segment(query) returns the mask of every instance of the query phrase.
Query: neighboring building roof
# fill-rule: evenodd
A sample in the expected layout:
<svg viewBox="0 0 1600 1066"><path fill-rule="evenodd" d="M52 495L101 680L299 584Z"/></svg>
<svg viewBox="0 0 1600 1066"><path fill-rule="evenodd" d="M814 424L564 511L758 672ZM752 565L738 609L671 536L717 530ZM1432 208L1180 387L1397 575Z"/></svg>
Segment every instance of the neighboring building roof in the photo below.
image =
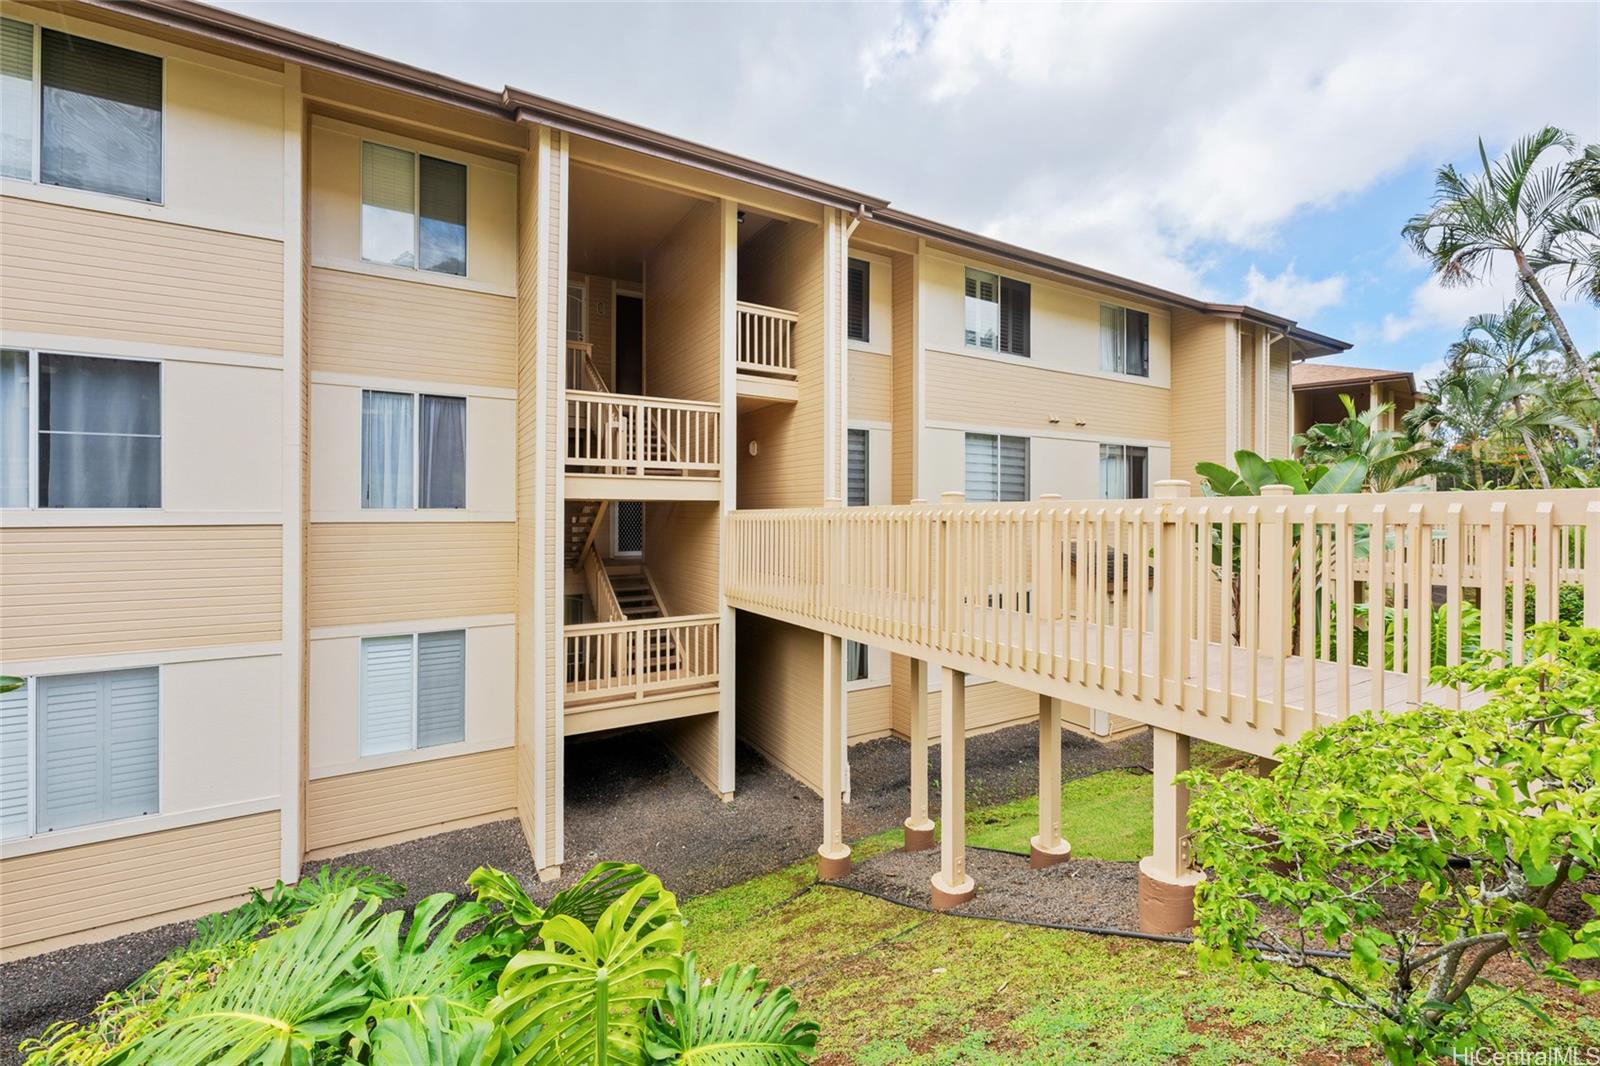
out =
<svg viewBox="0 0 1600 1066"><path fill-rule="evenodd" d="M902 230L963 246L1051 274L1206 314L1241 318L1287 335L1299 348L1295 354L1302 358L1349 350L1350 343L1302 328L1292 320L1250 307L1202 301L889 208L888 201L507 86L499 92L192 0L81 0L85 4L275 56L286 61L353 77L433 100L515 121L524 119L841 208Z"/></svg>
<svg viewBox="0 0 1600 1066"><path fill-rule="evenodd" d="M1356 367L1323 363L1302 363L1291 368L1291 381L1293 390L1314 390L1347 386L1363 385L1391 381L1403 382L1408 392L1415 392L1415 380L1412 372L1389 369Z"/></svg>

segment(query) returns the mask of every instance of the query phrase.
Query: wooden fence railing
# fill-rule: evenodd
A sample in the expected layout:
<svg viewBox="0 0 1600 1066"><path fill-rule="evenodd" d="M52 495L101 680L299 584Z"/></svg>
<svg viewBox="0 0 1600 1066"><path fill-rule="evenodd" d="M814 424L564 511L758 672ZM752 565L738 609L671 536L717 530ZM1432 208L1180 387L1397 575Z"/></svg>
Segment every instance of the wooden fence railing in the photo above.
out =
<svg viewBox="0 0 1600 1066"><path fill-rule="evenodd" d="M717 477L720 472L721 407L716 403L644 397L591 391L567 390L568 441L567 469L569 473L627 476L670 476Z"/></svg>
<svg viewBox="0 0 1600 1066"><path fill-rule="evenodd" d="M1323 721L1432 699L1456 706L1474 696L1430 685L1429 672L1486 646L1522 656L1529 625L1566 610L1600 626L1600 558L1588 548L1600 541L1600 492L1403 493L1335 496L1189 497L1185 482L1164 482L1158 499L966 505L957 494L942 505L734 512L728 518L728 596L732 605L1262 753Z"/></svg>
<svg viewBox="0 0 1600 1066"><path fill-rule="evenodd" d="M612 392L592 359L592 343L569 340L566 345L567 355L567 382L571 387L587 391L608 393Z"/></svg>
<svg viewBox="0 0 1600 1066"><path fill-rule="evenodd" d="M637 621L608 622L565 626L567 705L579 704L636 702L697 688L714 687L719 683L719 616L710 614Z"/></svg>
<svg viewBox="0 0 1600 1066"><path fill-rule="evenodd" d="M736 368L741 371L782 378L793 379L796 375L793 337L798 315L791 311L740 301L737 305L737 347Z"/></svg>

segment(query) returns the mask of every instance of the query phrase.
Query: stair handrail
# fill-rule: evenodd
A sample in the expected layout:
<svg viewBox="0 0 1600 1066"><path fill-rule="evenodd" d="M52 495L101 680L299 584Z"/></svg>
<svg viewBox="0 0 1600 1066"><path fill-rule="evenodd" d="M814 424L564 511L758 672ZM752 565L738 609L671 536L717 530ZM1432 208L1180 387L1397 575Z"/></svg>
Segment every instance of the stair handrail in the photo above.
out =
<svg viewBox="0 0 1600 1066"><path fill-rule="evenodd" d="M622 610L609 576L598 552L591 547L584 558L584 569L585 583L600 622L611 622L628 621Z"/></svg>
<svg viewBox="0 0 1600 1066"><path fill-rule="evenodd" d="M610 504L608 500L599 502L584 541L573 559L573 563L583 559L590 553L593 547L602 522Z"/></svg>
<svg viewBox="0 0 1600 1066"><path fill-rule="evenodd" d="M592 344L588 342L573 341L569 340L567 346L569 360L568 377L568 387L578 387L591 392L612 393L611 389L600 374L592 356ZM575 380L582 383L575 386Z"/></svg>

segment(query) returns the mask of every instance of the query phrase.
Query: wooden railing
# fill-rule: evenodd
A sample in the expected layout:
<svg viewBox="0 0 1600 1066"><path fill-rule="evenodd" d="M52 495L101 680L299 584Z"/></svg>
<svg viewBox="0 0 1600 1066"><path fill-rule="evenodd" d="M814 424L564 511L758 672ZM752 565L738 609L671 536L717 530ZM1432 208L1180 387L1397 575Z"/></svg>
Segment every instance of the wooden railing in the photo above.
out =
<svg viewBox="0 0 1600 1066"><path fill-rule="evenodd" d="M719 682L719 618L715 613L640 621L606 622L565 627L567 673L566 704L578 704L636 702L678 694L688 690L715 687Z"/></svg>
<svg viewBox="0 0 1600 1066"><path fill-rule="evenodd" d="M583 566L585 587L598 620L602 622L610 622L626 620L621 608L609 575L598 553L590 547L583 558Z"/></svg>
<svg viewBox="0 0 1600 1066"><path fill-rule="evenodd" d="M1162 484L1168 498L1140 500L922 506L735 512L728 517L728 594L731 605L1262 754L1324 721L1431 700L1458 706L1479 696L1430 684L1432 666L1457 663L1480 646L1522 656L1529 622L1555 618L1565 595L1591 625L1600 624L1600 559L1588 547L1600 542L1600 491L1188 498L1186 482Z"/></svg>
<svg viewBox="0 0 1600 1066"><path fill-rule="evenodd" d="M592 359L592 344L588 342L574 341L568 340L567 345L567 382L570 387L593 392L609 393L612 391L600 374Z"/></svg>
<svg viewBox="0 0 1600 1066"><path fill-rule="evenodd" d="M633 396L581 390L567 390L568 439L567 472L592 475L717 477L720 472L720 406L715 403Z"/></svg>
<svg viewBox="0 0 1600 1066"><path fill-rule="evenodd" d="M794 333L798 315L791 311L740 301L737 305L737 350L736 367L738 371L788 379L795 379Z"/></svg>

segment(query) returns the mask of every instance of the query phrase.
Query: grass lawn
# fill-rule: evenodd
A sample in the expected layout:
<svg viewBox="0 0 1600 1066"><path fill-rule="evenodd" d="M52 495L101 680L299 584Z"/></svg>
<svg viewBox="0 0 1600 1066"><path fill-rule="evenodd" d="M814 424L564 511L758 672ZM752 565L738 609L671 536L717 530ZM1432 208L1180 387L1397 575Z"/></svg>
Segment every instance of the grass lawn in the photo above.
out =
<svg viewBox="0 0 1600 1066"><path fill-rule="evenodd" d="M1255 977L1200 971L1187 947L1069 933L916 911L815 881L810 862L686 902L688 946L700 954L704 973L734 962L756 963L765 977L793 986L807 1016L822 1024L818 1062L831 1064L968 1063L1310 1063L1381 1062L1347 1015ZM1114 770L1066 786L1079 805L1067 838L1105 858L1138 857L1149 840L1133 823L1148 821L1149 777ZM1600 1018L1562 998L1538 997L1559 1028L1551 1033L1521 1010L1504 1013L1499 1028L1509 1047L1600 1044ZM1025 803L968 812L973 827L1008 845L1032 833ZM856 843L858 861L899 845L898 830Z"/></svg>
<svg viewBox="0 0 1600 1066"><path fill-rule="evenodd" d="M1072 845L1074 855L1112 860L1134 861L1150 853L1152 833L1151 807L1153 778L1148 773L1114 770L1067 782L1062 789L1062 835ZM1030 838L1038 832L1038 796L1030 797L968 813L968 845L1028 855Z"/></svg>

